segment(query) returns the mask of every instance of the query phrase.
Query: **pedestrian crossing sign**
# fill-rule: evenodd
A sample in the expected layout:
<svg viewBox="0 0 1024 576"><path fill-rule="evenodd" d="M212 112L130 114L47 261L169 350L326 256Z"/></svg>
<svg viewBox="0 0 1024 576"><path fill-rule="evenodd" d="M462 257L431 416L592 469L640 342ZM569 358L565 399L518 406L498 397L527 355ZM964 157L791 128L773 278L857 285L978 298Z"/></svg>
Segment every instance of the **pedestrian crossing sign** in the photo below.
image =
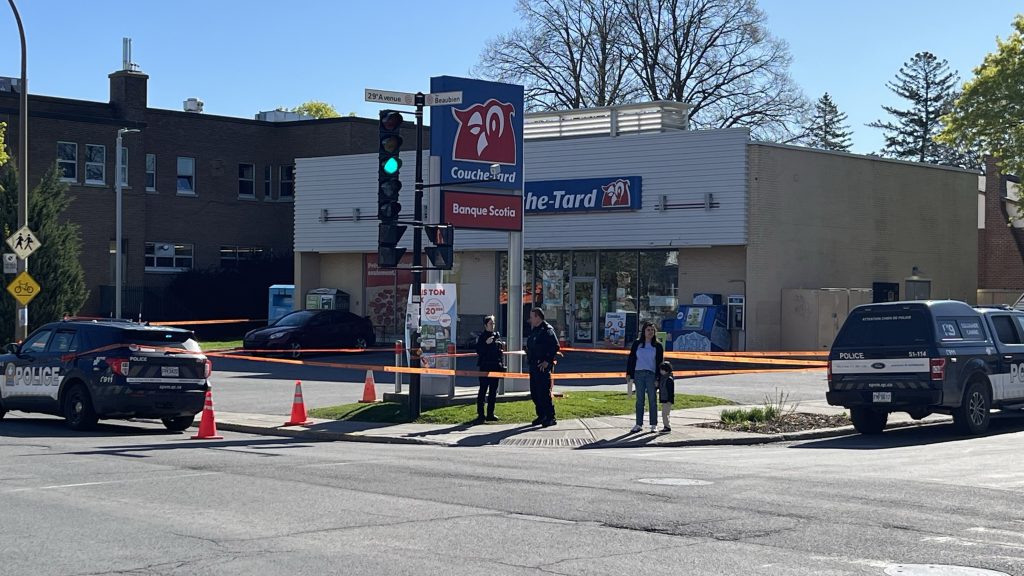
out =
<svg viewBox="0 0 1024 576"><path fill-rule="evenodd" d="M6 241L8 245L17 256L20 259L28 258L32 253L40 247L39 241L27 225L26 225L10 236Z"/></svg>

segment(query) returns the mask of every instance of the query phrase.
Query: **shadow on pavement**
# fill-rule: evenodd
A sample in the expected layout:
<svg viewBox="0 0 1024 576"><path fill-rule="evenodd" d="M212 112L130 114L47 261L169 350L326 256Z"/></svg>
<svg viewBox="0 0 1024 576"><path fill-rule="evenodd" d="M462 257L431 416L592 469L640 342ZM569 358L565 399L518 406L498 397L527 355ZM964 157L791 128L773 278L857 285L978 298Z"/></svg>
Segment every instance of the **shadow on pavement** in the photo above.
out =
<svg viewBox="0 0 1024 576"><path fill-rule="evenodd" d="M174 436L182 433L168 431L161 427L139 427L139 423L135 423L131 421L121 421L117 424L100 422L93 430L77 431L69 429L63 419L41 417L37 418L5 418L0 424L0 437L21 438L54 438L97 437L152 436Z"/></svg>
<svg viewBox="0 0 1024 576"><path fill-rule="evenodd" d="M77 455L105 455L122 456L134 458L147 458L146 452L159 452L184 449L221 449L240 448L265 449L306 448L317 440L282 438L244 438L235 440L202 440L149 444L130 445L70 452L64 454ZM269 457L281 455L268 453L260 455Z"/></svg>
<svg viewBox="0 0 1024 576"><path fill-rule="evenodd" d="M456 442L456 445L462 447L473 447L497 445L506 439L520 434L537 427L529 424L525 424L515 428L497 431L491 433L474 435L465 437Z"/></svg>
<svg viewBox="0 0 1024 576"><path fill-rule="evenodd" d="M789 446L792 449L830 449L853 450L878 450L956 442L1015 433L1024 431L1024 419L1018 416L1012 417L1002 416L998 417L994 414L988 431L983 435L969 436L958 433L952 423L945 423L908 428L889 430L879 435L863 435L857 434L836 438L806 442Z"/></svg>
<svg viewBox="0 0 1024 576"><path fill-rule="evenodd" d="M636 433L630 433L628 432L614 438L602 439L586 445L578 447L577 450L608 448L620 448L641 447L651 445L662 435L642 432Z"/></svg>

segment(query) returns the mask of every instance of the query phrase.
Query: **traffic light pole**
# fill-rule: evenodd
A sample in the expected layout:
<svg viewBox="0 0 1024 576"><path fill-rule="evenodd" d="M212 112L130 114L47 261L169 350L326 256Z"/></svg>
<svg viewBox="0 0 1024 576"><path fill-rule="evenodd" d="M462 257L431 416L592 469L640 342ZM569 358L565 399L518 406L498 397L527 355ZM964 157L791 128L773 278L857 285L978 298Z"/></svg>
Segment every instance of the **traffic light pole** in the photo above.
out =
<svg viewBox="0 0 1024 576"><path fill-rule="evenodd" d="M425 105L425 93L419 92L415 94L416 142L414 217L415 224L413 232L413 266L411 291L415 325L410 328L411 338L409 345L411 366L417 368L421 366L421 349L420 338L422 279L422 236L424 184L423 173L423 113ZM416 420L421 414L421 377L419 373L413 373L410 378L409 395L409 420Z"/></svg>

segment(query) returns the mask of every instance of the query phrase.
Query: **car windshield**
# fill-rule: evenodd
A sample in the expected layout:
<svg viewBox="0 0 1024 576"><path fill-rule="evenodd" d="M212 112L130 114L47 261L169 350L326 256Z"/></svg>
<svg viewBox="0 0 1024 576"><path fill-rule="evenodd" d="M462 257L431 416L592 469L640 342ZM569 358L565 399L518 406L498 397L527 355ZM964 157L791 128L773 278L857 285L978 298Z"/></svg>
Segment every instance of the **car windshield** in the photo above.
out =
<svg viewBox="0 0 1024 576"><path fill-rule="evenodd" d="M304 325L310 318L317 313L313 311L301 311L297 312L291 313L276 321L272 326L279 327L291 327Z"/></svg>
<svg viewBox="0 0 1024 576"><path fill-rule="evenodd" d="M853 312L845 323L835 342L834 347L851 348L910 346L926 344L931 340L931 325L924 310L918 309L900 309L890 308Z"/></svg>

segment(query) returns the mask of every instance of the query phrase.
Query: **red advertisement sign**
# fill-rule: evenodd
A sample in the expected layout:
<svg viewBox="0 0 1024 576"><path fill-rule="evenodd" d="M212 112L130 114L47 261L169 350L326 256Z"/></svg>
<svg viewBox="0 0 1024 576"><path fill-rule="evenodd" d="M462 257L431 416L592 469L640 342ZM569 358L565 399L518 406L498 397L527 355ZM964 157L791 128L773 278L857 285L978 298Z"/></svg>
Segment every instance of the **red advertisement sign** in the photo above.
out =
<svg viewBox="0 0 1024 576"><path fill-rule="evenodd" d="M442 191L442 199L443 219L457 228L521 231L523 223L523 205L521 197L512 195Z"/></svg>

